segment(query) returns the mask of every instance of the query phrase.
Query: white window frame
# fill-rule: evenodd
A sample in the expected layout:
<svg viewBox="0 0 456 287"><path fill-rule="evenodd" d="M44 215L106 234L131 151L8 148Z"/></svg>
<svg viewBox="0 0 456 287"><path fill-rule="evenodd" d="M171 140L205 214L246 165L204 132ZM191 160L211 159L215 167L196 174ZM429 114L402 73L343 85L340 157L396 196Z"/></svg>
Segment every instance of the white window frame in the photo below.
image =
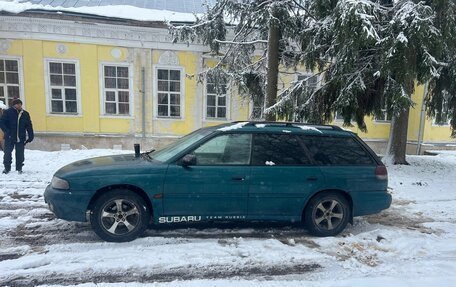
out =
<svg viewBox="0 0 456 287"><path fill-rule="evenodd" d="M153 101L154 109L153 113L154 115L154 119L165 120L185 120L185 71L184 67L180 66L157 65L153 65L153 72L152 76L153 78ZM158 113L158 69L171 70L179 70L180 72L180 117L170 116L159 116Z"/></svg>
<svg viewBox="0 0 456 287"><path fill-rule="evenodd" d="M81 117L82 115L81 95L80 72L80 67L78 59L71 59L49 58L44 58L45 82L46 104L46 110L47 116L68 117ZM76 93L77 113L52 113L52 105L51 101L52 101L50 77L49 64L49 63L53 62L75 64L76 89ZM63 88L66 86L62 86Z"/></svg>
<svg viewBox="0 0 456 287"><path fill-rule="evenodd" d="M442 123L437 123L435 117L432 117L432 125L438 127L446 127L450 126L450 122L451 120L448 114L448 109L447 111L447 121ZM448 99L444 97L442 101L442 107L448 100ZM448 103L447 105L447 110L448 108ZM442 108L443 110L443 107Z"/></svg>
<svg viewBox="0 0 456 287"><path fill-rule="evenodd" d="M100 62L99 68L100 96L100 118L125 118L130 119L134 117L134 96L133 81L134 77L133 70L134 66L130 63L120 62ZM108 90L115 91L116 93L117 113L118 111L118 89L105 88L105 79L104 68L105 66L126 67L128 68L129 78L129 90L128 88L129 96L129 114L107 114L105 109L105 92Z"/></svg>
<svg viewBox="0 0 456 287"><path fill-rule="evenodd" d="M214 117L208 117L207 114L207 107L208 109L207 102L208 97L207 86L208 82L207 81L207 77L205 77L204 82L204 104L203 102L204 110L204 120L207 121L214 121L218 122L223 121L230 121L231 117L231 89L228 83L226 84L226 88L225 101L226 99L225 107L226 111L225 112L225 116L224 118ZM216 96L216 112L217 114L218 103L218 99L219 95L215 94L209 94Z"/></svg>
<svg viewBox="0 0 456 287"><path fill-rule="evenodd" d="M16 56L4 55L0 54L0 59L3 60L16 60L18 63L18 70L19 84L18 83L19 90L19 98L23 103L23 107L26 108L26 100L24 92L23 70L22 57ZM6 99L7 89L5 89L7 85L6 83L2 83L4 84L0 84L0 88L3 88L5 93L5 98L6 102L4 104L8 106L8 102ZM5 76L5 82L6 80L6 74Z"/></svg>
<svg viewBox="0 0 456 287"><path fill-rule="evenodd" d="M340 113L336 111L334 114L334 121L337 122L343 122L343 118L339 118L337 117L341 114Z"/></svg>
<svg viewBox="0 0 456 287"><path fill-rule="evenodd" d="M254 106L254 102L255 101L251 100L249 102L249 120L259 121L263 121L265 118L264 112L265 108L265 103L263 103L263 107L261 107L261 113L262 117L260 118L252 118L253 112L254 114L254 110L256 107Z"/></svg>
<svg viewBox="0 0 456 287"><path fill-rule="evenodd" d="M295 78L295 82L297 82L301 80L298 78L302 77L307 78L306 82L308 83L308 80L313 77L317 78L316 79L316 82L315 89L318 89L320 86L320 75L317 74L317 75L310 72L306 72L308 73L300 73L296 74ZM298 103L297 104L298 99L296 97L294 104L293 102L293 107L296 108ZM293 115L293 119L296 120L296 116L294 112Z"/></svg>
<svg viewBox="0 0 456 287"><path fill-rule="evenodd" d="M386 105L387 105L386 98L383 101L382 105L381 112L384 113L384 117L382 118L376 118L378 117L374 116L374 123L379 124L390 124L392 120L393 119L389 120L387 119L388 113Z"/></svg>

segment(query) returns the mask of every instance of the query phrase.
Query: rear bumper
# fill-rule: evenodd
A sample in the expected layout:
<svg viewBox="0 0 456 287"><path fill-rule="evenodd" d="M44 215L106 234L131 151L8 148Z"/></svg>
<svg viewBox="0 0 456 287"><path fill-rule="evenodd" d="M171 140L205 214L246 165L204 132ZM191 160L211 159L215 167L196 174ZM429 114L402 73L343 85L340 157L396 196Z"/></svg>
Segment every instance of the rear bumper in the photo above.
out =
<svg viewBox="0 0 456 287"><path fill-rule="evenodd" d="M49 208L55 215L58 218L70 221L78 221L83 222L87 221L86 218L86 212L90 197L88 194L84 193L62 190L53 189L49 184L45 191L44 195L44 199L47 204Z"/></svg>
<svg viewBox="0 0 456 287"><path fill-rule="evenodd" d="M392 195L385 191L367 191L365 192L355 192L351 193L353 204L353 216L359 216L373 214L378 213L381 211L390 207L392 200Z"/></svg>

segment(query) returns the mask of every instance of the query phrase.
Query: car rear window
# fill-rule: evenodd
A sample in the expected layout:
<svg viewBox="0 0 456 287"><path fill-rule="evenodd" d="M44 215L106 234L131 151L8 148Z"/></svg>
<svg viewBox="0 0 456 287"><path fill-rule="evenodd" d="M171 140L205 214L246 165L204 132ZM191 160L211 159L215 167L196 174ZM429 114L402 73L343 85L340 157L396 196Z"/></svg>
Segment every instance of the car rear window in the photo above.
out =
<svg viewBox="0 0 456 287"><path fill-rule="evenodd" d="M370 165L375 164L375 162L365 149L354 139L350 137L336 137L314 136L309 136L305 135L300 137L309 151L311 156L318 165Z"/></svg>
<svg viewBox="0 0 456 287"><path fill-rule="evenodd" d="M278 134L254 134L253 146L252 165L310 165L311 163L299 141L296 135Z"/></svg>

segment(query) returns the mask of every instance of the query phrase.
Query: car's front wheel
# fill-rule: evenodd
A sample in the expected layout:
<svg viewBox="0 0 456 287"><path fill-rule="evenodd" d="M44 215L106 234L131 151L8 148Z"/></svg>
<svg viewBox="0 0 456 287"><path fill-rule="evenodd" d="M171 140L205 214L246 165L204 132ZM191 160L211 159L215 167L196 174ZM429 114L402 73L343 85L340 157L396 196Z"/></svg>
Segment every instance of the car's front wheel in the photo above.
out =
<svg viewBox="0 0 456 287"><path fill-rule="evenodd" d="M133 240L142 235L147 227L150 216L150 212L143 198L133 192L126 190L114 190L102 195L96 201L91 216L91 225L96 234L103 240L113 242L125 242Z"/></svg>
<svg viewBox="0 0 456 287"><path fill-rule="evenodd" d="M338 192L328 192L319 194L312 198L306 208L304 216L305 224L307 228L312 235L324 237L325 236L333 236L339 234L346 226L349 220L350 214L350 206L346 198Z"/></svg>

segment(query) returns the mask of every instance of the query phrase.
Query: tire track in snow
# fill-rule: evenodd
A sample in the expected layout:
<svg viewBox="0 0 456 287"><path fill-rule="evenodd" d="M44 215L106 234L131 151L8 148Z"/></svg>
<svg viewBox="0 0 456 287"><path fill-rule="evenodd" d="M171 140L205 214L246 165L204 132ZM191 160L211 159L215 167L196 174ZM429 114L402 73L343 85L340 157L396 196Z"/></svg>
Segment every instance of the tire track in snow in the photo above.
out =
<svg viewBox="0 0 456 287"><path fill-rule="evenodd" d="M298 275L316 271L322 268L319 264L312 263L310 264L286 265L270 266L266 265L250 266L231 266L219 265L205 266L202 268L195 267L183 268L176 268L168 270L159 271L153 271L145 273L131 271L123 274L116 274L110 273L102 274L98 273L94 274L53 274L48 276L32 277L19 276L14 278L10 278L0 282L3 285L18 287L24 287L49 284L58 285L93 283L138 282L144 283L155 282L169 282L177 280L216 279L228 278L257 279L261 277L267 278L286 275Z"/></svg>

